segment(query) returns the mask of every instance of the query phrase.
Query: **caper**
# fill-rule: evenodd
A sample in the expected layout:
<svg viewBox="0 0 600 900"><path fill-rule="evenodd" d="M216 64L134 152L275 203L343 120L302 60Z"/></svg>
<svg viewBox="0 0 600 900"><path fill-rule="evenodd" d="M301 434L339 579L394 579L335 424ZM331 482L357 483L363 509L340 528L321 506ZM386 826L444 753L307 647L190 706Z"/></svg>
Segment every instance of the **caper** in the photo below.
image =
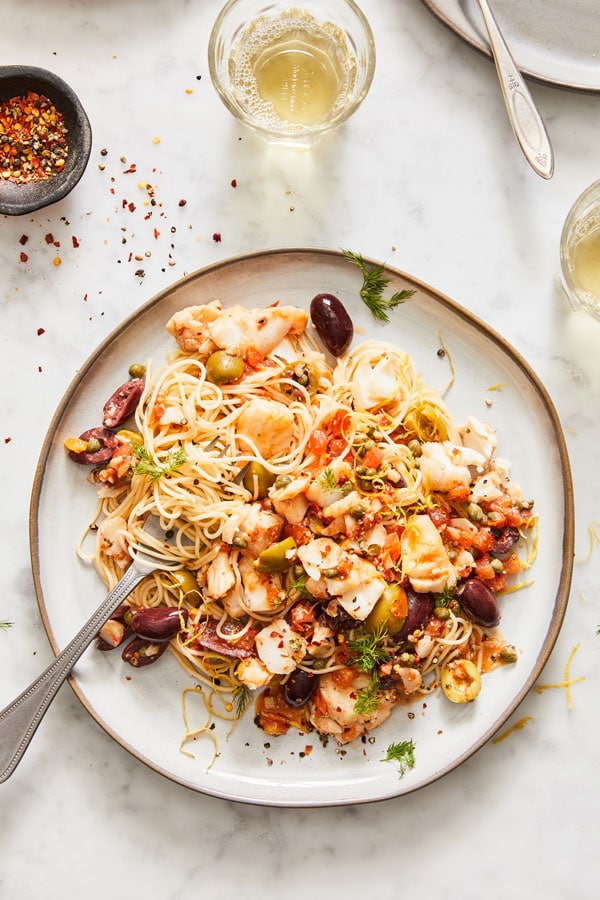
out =
<svg viewBox="0 0 600 900"><path fill-rule="evenodd" d="M102 446L101 442L96 438L91 438L87 443L86 452L90 453L94 453L100 450Z"/></svg>
<svg viewBox="0 0 600 900"><path fill-rule="evenodd" d="M368 545L367 550L367 554L371 556L377 556L381 551L381 545L374 543Z"/></svg>
<svg viewBox="0 0 600 900"><path fill-rule="evenodd" d="M366 514L366 509L362 504L358 504L350 509L350 513L351 517L357 520L363 519Z"/></svg>
<svg viewBox="0 0 600 900"><path fill-rule="evenodd" d="M269 574L286 571L294 565L297 546L295 541L292 537L288 537L261 552L254 563L254 567L257 571Z"/></svg>
<svg viewBox="0 0 600 900"><path fill-rule="evenodd" d="M484 518L484 514L483 511L479 505L473 502L470 502L467 507L467 514L470 519L475 522L482 522Z"/></svg>
<svg viewBox="0 0 600 900"><path fill-rule="evenodd" d="M443 606L435 607L433 612L435 617L442 621L448 620L450 616L450 611L447 607Z"/></svg>
<svg viewBox="0 0 600 900"><path fill-rule="evenodd" d="M138 363L134 363L129 366L128 373L131 378L144 378L146 373L146 366L142 364Z"/></svg>
<svg viewBox="0 0 600 900"><path fill-rule="evenodd" d="M243 478L243 485L245 489L249 491L253 498L258 499L264 499L267 495L269 489L277 477L258 461L253 461L249 463Z"/></svg>
<svg viewBox="0 0 600 900"><path fill-rule="evenodd" d="M206 363L206 377L208 381L218 385L232 382L238 380L243 373L244 367L243 361L240 357L232 355L223 350L218 350L211 354Z"/></svg>
<svg viewBox="0 0 600 900"><path fill-rule="evenodd" d="M413 456L414 458L422 456L422 450L421 443L416 439L411 439L408 443L408 448Z"/></svg>
<svg viewBox="0 0 600 900"><path fill-rule="evenodd" d="M499 654L500 658L503 662L509 663L513 663L517 662L518 656L517 652L515 647L511 645L504 645L501 649Z"/></svg>
<svg viewBox="0 0 600 900"><path fill-rule="evenodd" d="M499 559L493 558L490 563L492 568L495 573L500 574L504 573L504 566L503 562Z"/></svg>
<svg viewBox="0 0 600 900"><path fill-rule="evenodd" d="M282 489L290 484L292 480L291 476L285 475L280 475L276 477L274 482L274 486L276 490Z"/></svg>
<svg viewBox="0 0 600 900"><path fill-rule="evenodd" d="M336 578L339 574L339 570L336 568L327 568L329 569L325 569L323 574L327 578L331 579Z"/></svg>

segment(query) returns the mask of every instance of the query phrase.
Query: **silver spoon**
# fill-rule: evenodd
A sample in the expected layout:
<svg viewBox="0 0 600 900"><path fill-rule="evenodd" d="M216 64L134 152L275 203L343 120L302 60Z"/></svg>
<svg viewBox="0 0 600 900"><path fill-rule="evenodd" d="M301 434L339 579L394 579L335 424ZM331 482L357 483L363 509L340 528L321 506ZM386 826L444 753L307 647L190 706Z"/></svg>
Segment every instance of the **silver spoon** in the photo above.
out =
<svg viewBox="0 0 600 900"><path fill-rule="evenodd" d="M544 123L520 72L510 52L487 0L478 0L481 11L486 27L510 122L518 142L527 160L537 174L546 179L551 179L554 169L554 153Z"/></svg>

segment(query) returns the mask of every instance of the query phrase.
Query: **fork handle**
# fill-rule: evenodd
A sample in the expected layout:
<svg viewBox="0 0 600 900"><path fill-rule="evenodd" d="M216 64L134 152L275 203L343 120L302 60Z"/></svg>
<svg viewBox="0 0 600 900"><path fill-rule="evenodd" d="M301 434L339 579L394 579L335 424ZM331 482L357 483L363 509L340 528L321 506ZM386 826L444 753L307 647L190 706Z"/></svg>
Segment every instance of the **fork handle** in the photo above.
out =
<svg viewBox="0 0 600 900"><path fill-rule="evenodd" d="M40 676L0 713L0 783L8 779L20 761L44 715L58 690L76 663L102 626L148 572L133 565L128 569L100 606L73 639Z"/></svg>

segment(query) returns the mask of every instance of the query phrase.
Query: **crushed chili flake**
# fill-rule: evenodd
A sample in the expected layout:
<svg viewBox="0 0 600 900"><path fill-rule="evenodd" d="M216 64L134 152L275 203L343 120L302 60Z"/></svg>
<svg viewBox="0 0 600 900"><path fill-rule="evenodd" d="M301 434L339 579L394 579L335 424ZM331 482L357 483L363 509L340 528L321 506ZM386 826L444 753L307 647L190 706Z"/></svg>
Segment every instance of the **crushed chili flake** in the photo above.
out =
<svg viewBox="0 0 600 900"><path fill-rule="evenodd" d="M40 336L45 333L45 329L41 327L37 329L37 335Z"/></svg>
<svg viewBox="0 0 600 900"><path fill-rule="evenodd" d="M221 233L216 232L212 234L212 238L215 243L220 243L222 239Z"/></svg>
<svg viewBox="0 0 600 900"><path fill-rule="evenodd" d="M20 252L20 260L23 264L24 263L28 261L28 256L26 253L22 252Z"/></svg>
<svg viewBox="0 0 600 900"><path fill-rule="evenodd" d="M12 440L12 438L11 437L8 437L4 438L4 443L7 444L11 442Z"/></svg>
<svg viewBox="0 0 600 900"><path fill-rule="evenodd" d="M53 233L49 233L45 235L45 240L47 244L51 244L54 242L54 238L52 234Z"/></svg>
<svg viewBox="0 0 600 900"><path fill-rule="evenodd" d="M230 183L232 188L236 188L237 186L237 181L234 177L234 179L232 179Z"/></svg>
<svg viewBox="0 0 600 900"><path fill-rule="evenodd" d="M80 245L79 241L77 237L73 235L72 238L72 244L73 248L77 249Z"/></svg>
<svg viewBox="0 0 600 900"><path fill-rule="evenodd" d="M48 97L33 91L29 91L26 95L13 97L0 103L0 177L13 183L22 184L48 179L59 174L64 168L68 153L67 132L63 114L59 112Z"/></svg>
<svg viewBox="0 0 600 900"><path fill-rule="evenodd" d="M27 243L29 239L27 235L24 234L23 233L19 239L19 243L23 246Z"/></svg>
<svg viewBox="0 0 600 900"><path fill-rule="evenodd" d="M183 207L186 206L187 202L184 198L180 199L178 203L179 207Z"/></svg>

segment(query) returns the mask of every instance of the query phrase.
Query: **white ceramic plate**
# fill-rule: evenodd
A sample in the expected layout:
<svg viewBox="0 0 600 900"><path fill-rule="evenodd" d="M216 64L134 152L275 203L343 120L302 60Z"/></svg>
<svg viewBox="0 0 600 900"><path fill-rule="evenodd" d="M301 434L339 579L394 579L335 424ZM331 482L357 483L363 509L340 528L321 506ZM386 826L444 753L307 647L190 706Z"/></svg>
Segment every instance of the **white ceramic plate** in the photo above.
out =
<svg viewBox="0 0 600 900"><path fill-rule="evenodd" d="M600 5L597 0L492 0L492 8L517 64L523 73L543 82L563 87L592 92L600 91ZM491 57L487 33L477 0L422 0L435 15L468 43Z"/></svg>
<svg viewBox="0 0 600 900"><path fill-rule="evenodd" d="M62 440L97 423L104 401L127 375L128 365L151 358L162 361L172 340L163 326L178 308L219 298L225 304L267 305L275 301L306 306L317 292L332 292L343 301L354 320L358 340L370 337L392 341L410 353L428 385L443 390L450 380L449 358L438 354L441 335L456 369L456 379L445 398L459 423L470 413L490 422L498 430L500 454L511 460L513 477L535 501L540 522L538 557L531 571L535 583L503 601L502 632L523 651L518 664L487 674L477 702L459 707L438 696L396 711L388 722L373 733L373 742L355 742L340 753L334 740L323 746L317 736L291 732L283 738L269 738L254 725L250 710L230 735L219 728L220 755L209 770L213 744L205 740L192 745L193 760L178 749L183 732L181 691L192 683L168 653L157 665L138 671L121 662L119 653L100 653L91 647L77 665L71 683L83 704L102 727L137 758L173 780L203 793L260 804L310 806L365 802L399 795L423 786L450 771L481 747L505 722L535 682L553 646L564 615L570 582L573 541L572 490L564 440L550 399L530 368L499 336L447 298L403 273L387 268L390 291L413 287L417 293L395 311L389 327L376 323L360 299L361 273L338 252L303 249L271 251L225 261L194 273L157 295L112 333L83 366L61 401L42 449L32 496L31 539L34 576L42 618L55 653L63 648L104 597L104 589L92 568L78 561L74 547L95 506L95 492L85 480L86 471L69 461ZM395 764L381 762L389 743L413 738L416 745L416 766L401 779ZM205 720L197 706L197 722Z"/></svg>

